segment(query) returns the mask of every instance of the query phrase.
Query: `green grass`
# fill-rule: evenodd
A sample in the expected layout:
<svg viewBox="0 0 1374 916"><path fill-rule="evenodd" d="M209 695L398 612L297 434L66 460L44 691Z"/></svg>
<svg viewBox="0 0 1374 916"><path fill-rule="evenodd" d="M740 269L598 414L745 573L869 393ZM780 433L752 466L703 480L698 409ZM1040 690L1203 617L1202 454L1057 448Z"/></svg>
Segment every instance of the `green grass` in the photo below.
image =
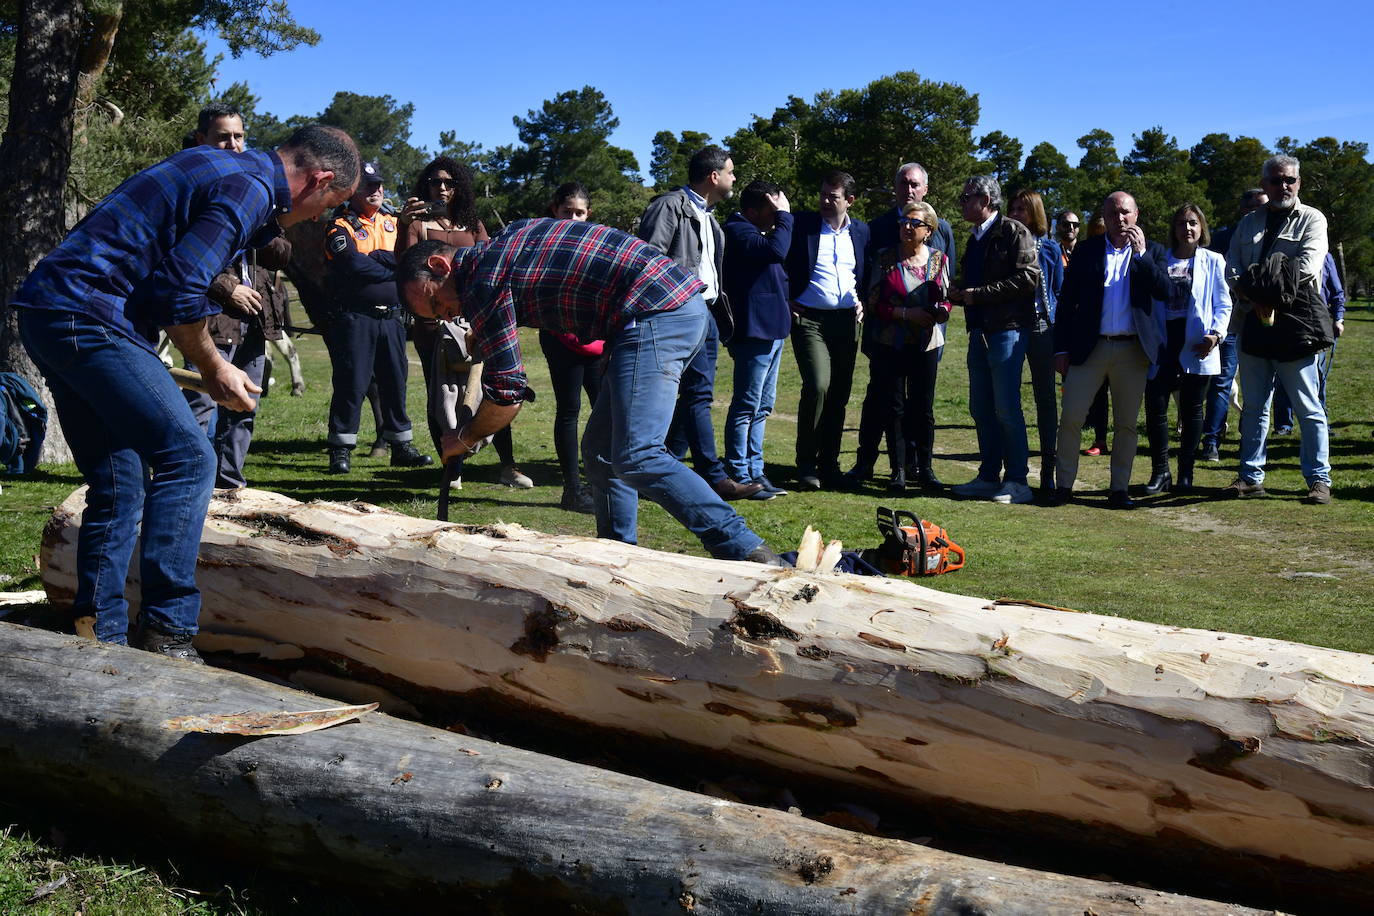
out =
<svg viewBox="0 0 1374 916"><path fill-rule="evenodd" d="M1109 459L1082 458L1079 486L1084 502L1059 508L1005 506L920 495L893 502L883 492L792 494L772 501L736 503L753 527L780 550L794 547L808 524L854 548L877 544L873 507L894 503L945 526L970 555L967 569L925 582L935 588L991 598L1011 597L1172 625L1219 629L1374 653L1374 307L1365 300L1349 311L1330 388L1334 504L1327 507L1303 506L1295 435L1271 443L1267 499L1227 502L1200 496L1158 498L1127 514L1103 510ZM416 515L433 516L438 478L436 470L392 470L386 461L357 456L350 477L324 475L329 366L318 336L299 339L309 385L305 397L287 397L288 379L263 404L246 473L251 484L302 499L364 500ZM69 874L65 887L22 911L33 913L253 913L248 892L219 887L201 894L176 889L179 875L155 855L141 855L137 867L84 858L34 839L32 821L24 821L30 832L0 833L0 912L16 911L36 886ZM532 385L546 396L523 410L514 425L517 460L539 486L523 492L499 486L493 450L474 457L450 508L454 522L507 521L550 532L593 535L592 518L559 510L560 483L551 439L554 405L538 343L526 333ZM35 559L50 510L81 483L73 466L56 466L27 479L0 478L0 589L39 588ZM937 472L948 484L968 480L976 470L975 436L967 411L963 330L955 328L942 365L937 396ZM785 485L791 481L798 380L791 354L784 358L777 415L769 422L769 477ZM641 544L663 550L700 553L700 545L655 505L641 504ZM1197 484L1220 488L1235 475L1235 414L1221 465L1198 465ZM862 359L844 445L850 461L866 372ZM717 390L717 429L730 396L729 360L724 355ZM415 383L410 392L411 415L423 429L422 393ZM1029 423L1035 415L1027 380L1024 402ZM1144 456L1137 458L1136 481L1148 474ZM360 440L371 441L367 411Z"/></svg>
<svg viewBox="0 0 1374 916"><path fill-rule="evenodd" d="M1167 624L1229 630L1374 653L1374 627L1362 625L1374 602L1374 309L1365 301L1350 310L1330 386L1334 503L1327 507L1302 506L1297 435L1271 441L1267 500L1221 501L1198 495L1146 500L1131 514L1102 510L1109 459L1083 457L1080 467L1081 502L1060 508L1001 506L946 497L910 496L897 503L944 526L970 554L967 569L925 582L938 589L988 597L1011 597ZM355 453L354 473L342 478L323 474L329 367L320 338L308 335L299 339L308 385L305 397L286 397L286 382L263 402L246 473L251 485L303 499L364 500L412 514L433 516L438 476L434 469L400 470ZM471 461L449 511L454 522L507 521L550 532L593 535L592 518L558 509L561 484L552 443L553 400L539 348L527 332L531 384L545 395L522 411L514 426L517 461L539 486L523 492L498 485L495 451L487 449ZM770 501L735 503L752 526L780 551L795 546L807 524L855 548L877 544L873 507L894 502L876 485L868 493L796 493ZM38 588L34 558L49 509L80 483L73 467L57 465L30 479L6 479L0 501L0 589ZM976 470L976 443L966 401L965 333L955 328L942 363L937 394L936 469L947 484L968 480ZM777 412L770 421L766 450L771 478L785 485L791 480L798 380L791 354L785 356ZM641 544L668 551L701 553L700 545L657 506L644 502L640 518ZM1221 465L1198 464L1198 485L1219 489L1235 475L1235 413ZM867 366L861 361L845 439L845 461L851 460ZM729 397L729 360L723 354L716 408L718 429ZM418 430L423 412L421 385L411 384L410 405ZM1149 473L1143 454L1135 462L1138 483ZM1028 379L1024 391L1028 422L1034 415ZM365 409L361 441L369 441L371 421Z"/></svg>

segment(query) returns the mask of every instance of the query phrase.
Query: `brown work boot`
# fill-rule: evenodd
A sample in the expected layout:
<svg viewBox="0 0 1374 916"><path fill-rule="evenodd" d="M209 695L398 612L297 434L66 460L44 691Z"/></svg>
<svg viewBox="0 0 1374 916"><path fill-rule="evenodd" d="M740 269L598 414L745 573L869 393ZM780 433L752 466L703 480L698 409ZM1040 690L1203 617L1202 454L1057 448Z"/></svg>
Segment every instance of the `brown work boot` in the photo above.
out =
<svg viewBox="0 0 1374 916"><path fill-rule="evenodd" d="M726 476L712 485L716 493L723 499L730 501L748 498L761 491L764 486L755 482L744 484L738 482Z"/></svg>
<svg viewBox="0 0 1374 916"><path fill-rule="evenodd" d="M1330 503L1332 498L1329 484L1319 480L1312 483L1306 496L1304 497L1303 502L1314 505L1326 505Z"/></svg>
<svg viewBox="0 0 1374 916"><path fill-rule="evenodd" d="M1234 481L1222 489L1220 495L1228 498L1262 496L1266 495L1263 485L1246 480L1238 476Z"/></svg>

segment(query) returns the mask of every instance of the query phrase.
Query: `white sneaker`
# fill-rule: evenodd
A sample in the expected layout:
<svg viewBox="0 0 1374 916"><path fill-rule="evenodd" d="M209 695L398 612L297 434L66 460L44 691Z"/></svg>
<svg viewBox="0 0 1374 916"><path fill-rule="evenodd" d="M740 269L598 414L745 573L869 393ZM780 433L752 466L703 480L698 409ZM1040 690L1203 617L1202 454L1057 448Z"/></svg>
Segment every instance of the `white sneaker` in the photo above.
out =
<svg viewBox="0 0 1374 916"><path fill-rule="evenodd" d="M966 483L953 486L950 491L955 495L968 498L991 499L1003 489L1000 482L984 480L980 478L976 478Z"/></svg>
<svg viewBox="0 0 1374 916"><path fill-rule="evenodd" d="M512 465L502 467L499 480L502 484L514 488L528 489L534 487L534 482L517 467Z"/></svg>
<svg viewBox="0 0 1374 916"><path fill-rule="evenodd" d="M1017 482L1008 481L990 498L994 502L1004 504L1024 504L1032 502L1034 498L1033 492L1028 485Z"/></svg>
<svg viewBox="0 0 1374 916"><path fill-rule="evenodd" d="M458 476L454 476L450 481L449 486L450 490L462 490L462 479L460 475Z"/></svg>

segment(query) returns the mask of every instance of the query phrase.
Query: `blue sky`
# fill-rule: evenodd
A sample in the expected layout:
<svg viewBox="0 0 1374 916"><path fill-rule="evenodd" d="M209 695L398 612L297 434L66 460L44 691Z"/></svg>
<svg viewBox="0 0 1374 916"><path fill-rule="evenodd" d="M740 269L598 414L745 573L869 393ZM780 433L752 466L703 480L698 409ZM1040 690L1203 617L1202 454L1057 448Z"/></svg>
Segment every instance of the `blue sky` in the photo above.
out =
<svg viewBox="0 0 1374 916"><path fill-rule="evenodd" d="M693 129L721 140L756 114L768 115L791 94L810 100L819 90L855 88L898 70L913 69L929 80L956 82L980 97L982 117L974 138L996 128L1022 141L1025 152L1046 139L1077 162L1076 138L1097 126L1112 131L1124 156L1134 134L1158 123L1187 148L1208 132L1254 135L1267 144L1286 134L1304 142L1322 136L1374 144L1374 8L1362 0L1280 3L1231 0L1160 0L1150 3L908 3L820 4L810 0L725 4L687 17L688 4L587 0L581 4L537 2L472 4L290 0L295 17L322 34L320 45L266 58L223 59L220 85L243 79L260 98L259 109L281 117L320 112L338 90L388 95L415 105L411 143L436 150L441 129L488 147L517 141L511 120L562 91L592 84L607 96L621 122L611 141L634 151L646 176L654 132ZM224 47L211 37L211 54Z"/></svg>

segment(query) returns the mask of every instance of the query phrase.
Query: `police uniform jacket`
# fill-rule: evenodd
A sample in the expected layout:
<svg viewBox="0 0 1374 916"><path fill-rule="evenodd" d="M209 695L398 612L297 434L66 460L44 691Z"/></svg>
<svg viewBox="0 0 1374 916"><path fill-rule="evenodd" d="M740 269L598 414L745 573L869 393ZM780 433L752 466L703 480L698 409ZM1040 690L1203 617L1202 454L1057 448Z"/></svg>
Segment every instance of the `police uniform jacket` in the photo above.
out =
<svg viewBox="0 0 1374 916"><path fill-rule="evenodd" d="M369 218L346 209L339 214L326 232L324 247L326 261L325 288L335 307L358 312L383 314L399 306L399 297L394 277L396 262L394 251L398 227L395 215L378 211Z"/></svg>

